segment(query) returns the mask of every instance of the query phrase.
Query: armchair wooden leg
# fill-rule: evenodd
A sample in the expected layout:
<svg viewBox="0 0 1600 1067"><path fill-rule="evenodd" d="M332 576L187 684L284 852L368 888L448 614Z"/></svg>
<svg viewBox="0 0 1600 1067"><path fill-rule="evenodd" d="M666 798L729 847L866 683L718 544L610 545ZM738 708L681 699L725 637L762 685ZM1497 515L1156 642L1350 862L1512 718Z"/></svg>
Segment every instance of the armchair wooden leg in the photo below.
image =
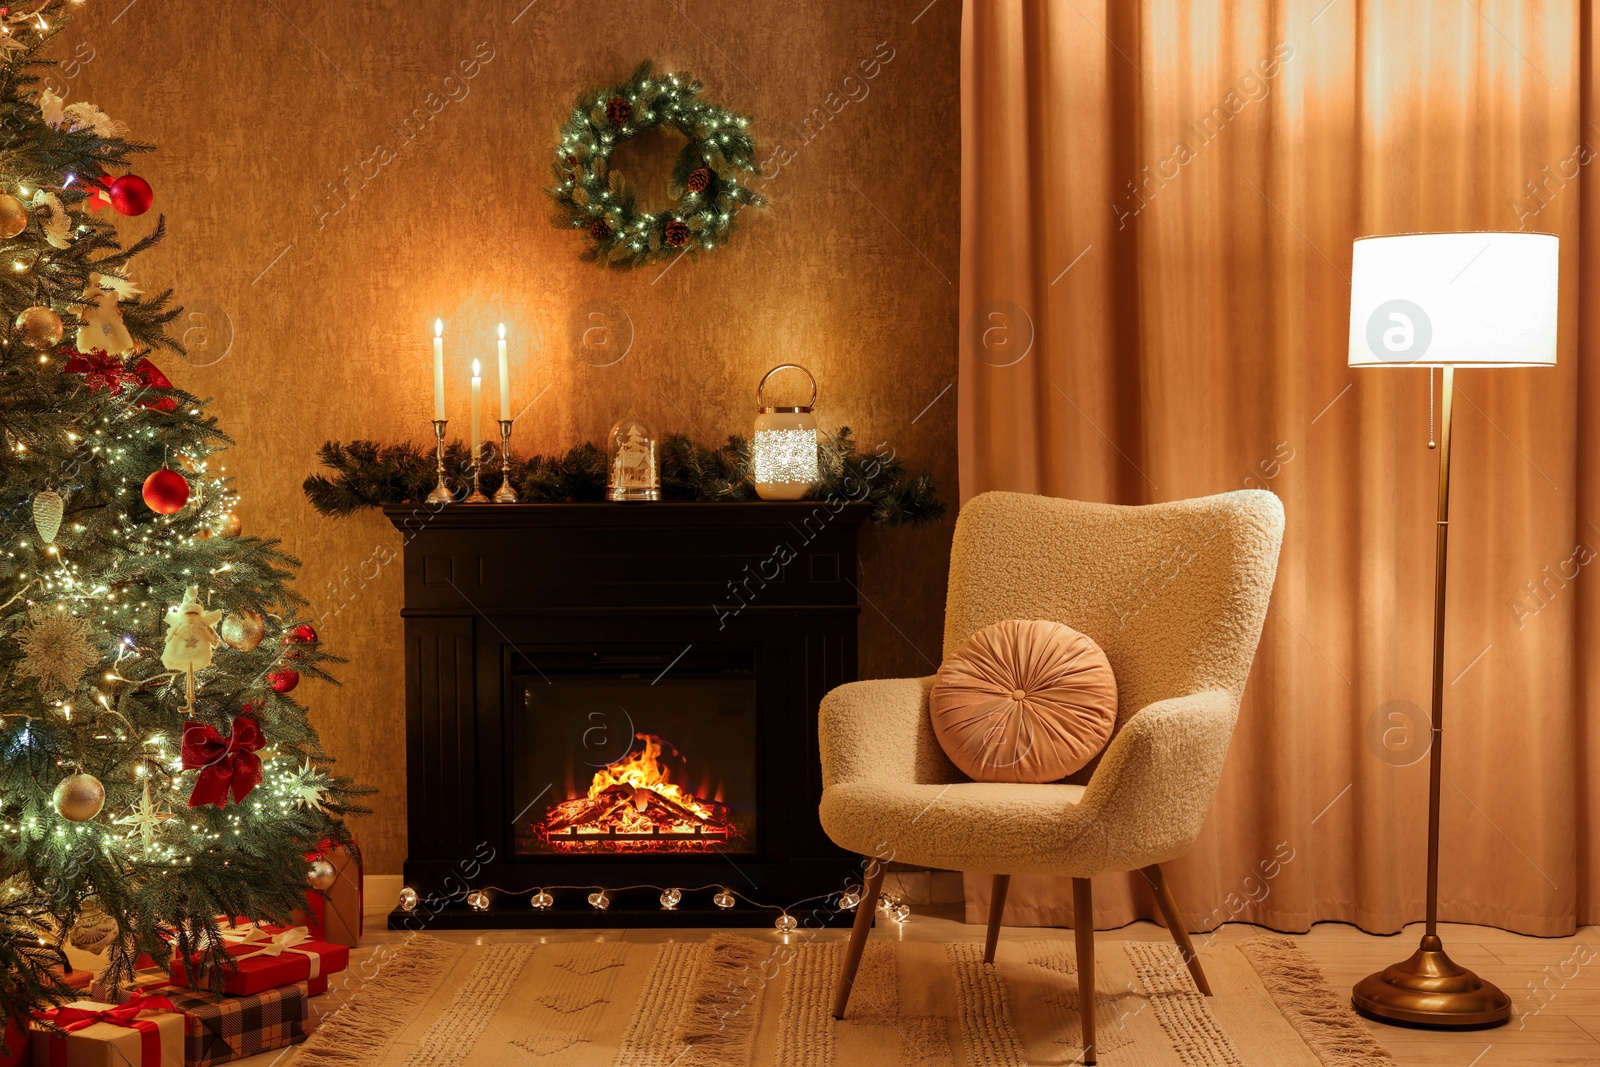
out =
<svg viewBox="0 0 1600 1067"><path fill-rule="evenodd" d="M1174 897L1159 865L1152 865L1140 870L1151 886L1165 921L1199 991L1208 998L1212 993Z"/></svg>
<svg viewBox="0 0 1600 1067"><path fill-rule="evenodd" d="M984 963L993 964L1010 879L1010 875L995 875L992 882L990 907L985 946Z"/></svg>
<svg viewBox="0 0 1600 1067"><path fill-rule="evenodd" d="M1074 918L1073 916L1079 986L1080 1021L1083 1050L1082 1064L1094 1065L1097 1061L1095 1042L1095 960L1094 927L1091 882L1085 878L1073 878Z"/></svg>
<svg viewBox="0 0 1600 1067"><path fill-rule="evenodd" d="M883 860L870 859L862 894L853 923L833 1004L833 1017L837 1020L843 1019L875 911L887 865Z"/></svg>

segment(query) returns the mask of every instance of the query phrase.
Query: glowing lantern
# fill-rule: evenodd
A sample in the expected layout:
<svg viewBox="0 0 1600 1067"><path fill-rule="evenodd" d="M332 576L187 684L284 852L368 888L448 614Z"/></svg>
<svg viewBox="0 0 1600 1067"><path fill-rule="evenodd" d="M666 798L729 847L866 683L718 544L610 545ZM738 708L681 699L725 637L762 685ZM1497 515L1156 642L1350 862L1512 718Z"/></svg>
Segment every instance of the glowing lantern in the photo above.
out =
<svg viewBox="0 0 1600 1067"><path fill-rule="evenodd" d="M817 395L817 381L806 368L791 364L776 366L764 376L758 386L758 415L755 421L752 447L755 491L764 500L794 500L802 498L819 479L816 418L813 413ZM764 386L773 375L784 369L800 370L811 382L811 400L803 406L767 406L763 399Z"/></svg>

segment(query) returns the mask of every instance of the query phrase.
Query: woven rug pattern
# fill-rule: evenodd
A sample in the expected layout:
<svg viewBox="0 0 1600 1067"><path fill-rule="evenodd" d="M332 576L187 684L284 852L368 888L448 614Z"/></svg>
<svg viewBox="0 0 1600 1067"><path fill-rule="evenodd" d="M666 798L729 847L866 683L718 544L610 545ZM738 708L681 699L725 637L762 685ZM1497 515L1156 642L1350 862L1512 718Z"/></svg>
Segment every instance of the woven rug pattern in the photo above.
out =
<svg viewBox="0 0 1600 1067"><path fill-rule="evenodd" d="M648 944L619 941L467 945L416 934L387 957L343 1010L327 1018L290 1061L291 1067L441 1067L452 1064L521 1067L1024 1067L1081 1063L1080 1010L1072 942L1046 939L1001 943L994 965L984 964L979 944L868 941L846 1019L836 1022L828 1012L844 949L838 941L786 945L771 940L719 934L708 940ZM1201 950L1216 997L1201 996L1172 944L1103 940L1097 944L1095 1014L1101 1064L1114 1067L1382 1067L1394 1063L1290 938L1263 937Z"/></svg>

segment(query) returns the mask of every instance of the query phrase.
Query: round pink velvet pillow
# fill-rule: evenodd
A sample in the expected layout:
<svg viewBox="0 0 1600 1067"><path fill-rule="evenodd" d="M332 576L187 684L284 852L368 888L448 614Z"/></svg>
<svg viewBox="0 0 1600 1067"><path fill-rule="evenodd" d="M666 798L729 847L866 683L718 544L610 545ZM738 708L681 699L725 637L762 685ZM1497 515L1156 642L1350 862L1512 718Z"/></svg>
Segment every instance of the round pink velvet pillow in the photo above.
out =
<svg viewBox="0 0 1600 1067"><path fill-rule="evenodd" d="M1062 624L1041 620L1006 620L976 632L943 663L929 699L932 724L939 743L954 765L975 781L1044 783L1058 780L1084 767L1107 743L1116 722L1117 692L1114 675L1103 651L1091 638Z"/></svg>

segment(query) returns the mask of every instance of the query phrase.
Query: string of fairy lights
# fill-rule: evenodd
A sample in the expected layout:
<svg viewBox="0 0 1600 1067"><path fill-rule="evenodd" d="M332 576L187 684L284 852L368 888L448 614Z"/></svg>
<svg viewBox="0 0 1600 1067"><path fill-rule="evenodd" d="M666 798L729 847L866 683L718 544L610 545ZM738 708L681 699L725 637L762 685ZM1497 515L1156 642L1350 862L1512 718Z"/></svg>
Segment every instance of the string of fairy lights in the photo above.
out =
<svg viewBox="0 0 1600 1067"><path fill-rule="evenodd" d="M486 886L453 893L431 894L425 898L409 885L400 891L398 902L401 912L415 913L420 906L432 910L458 900L475 912L488 912L493 905L492 893L515 898L527 894L529 907L536 911L548 911L556 907L555 892L587 892L586 902L595 913L607 913L613 902L612 894L647 891L657 892L661 912L676 912L688 894L712 892L712 904L724 911L734 909L740 902L758 909L780 912L774 922L774 929L785 934L798 930L799 923L790 912L811 904L830 900L839 912L855 911L863 897L859 886L803 898L786 905L764 903L724 885L714 883L683 888L645 884L616 887L589 885L546 885L531 891L510 891L497 886ZM896 893L885 891L879 894L877 912L902 927L911 917L911 907Z"/></svg>

